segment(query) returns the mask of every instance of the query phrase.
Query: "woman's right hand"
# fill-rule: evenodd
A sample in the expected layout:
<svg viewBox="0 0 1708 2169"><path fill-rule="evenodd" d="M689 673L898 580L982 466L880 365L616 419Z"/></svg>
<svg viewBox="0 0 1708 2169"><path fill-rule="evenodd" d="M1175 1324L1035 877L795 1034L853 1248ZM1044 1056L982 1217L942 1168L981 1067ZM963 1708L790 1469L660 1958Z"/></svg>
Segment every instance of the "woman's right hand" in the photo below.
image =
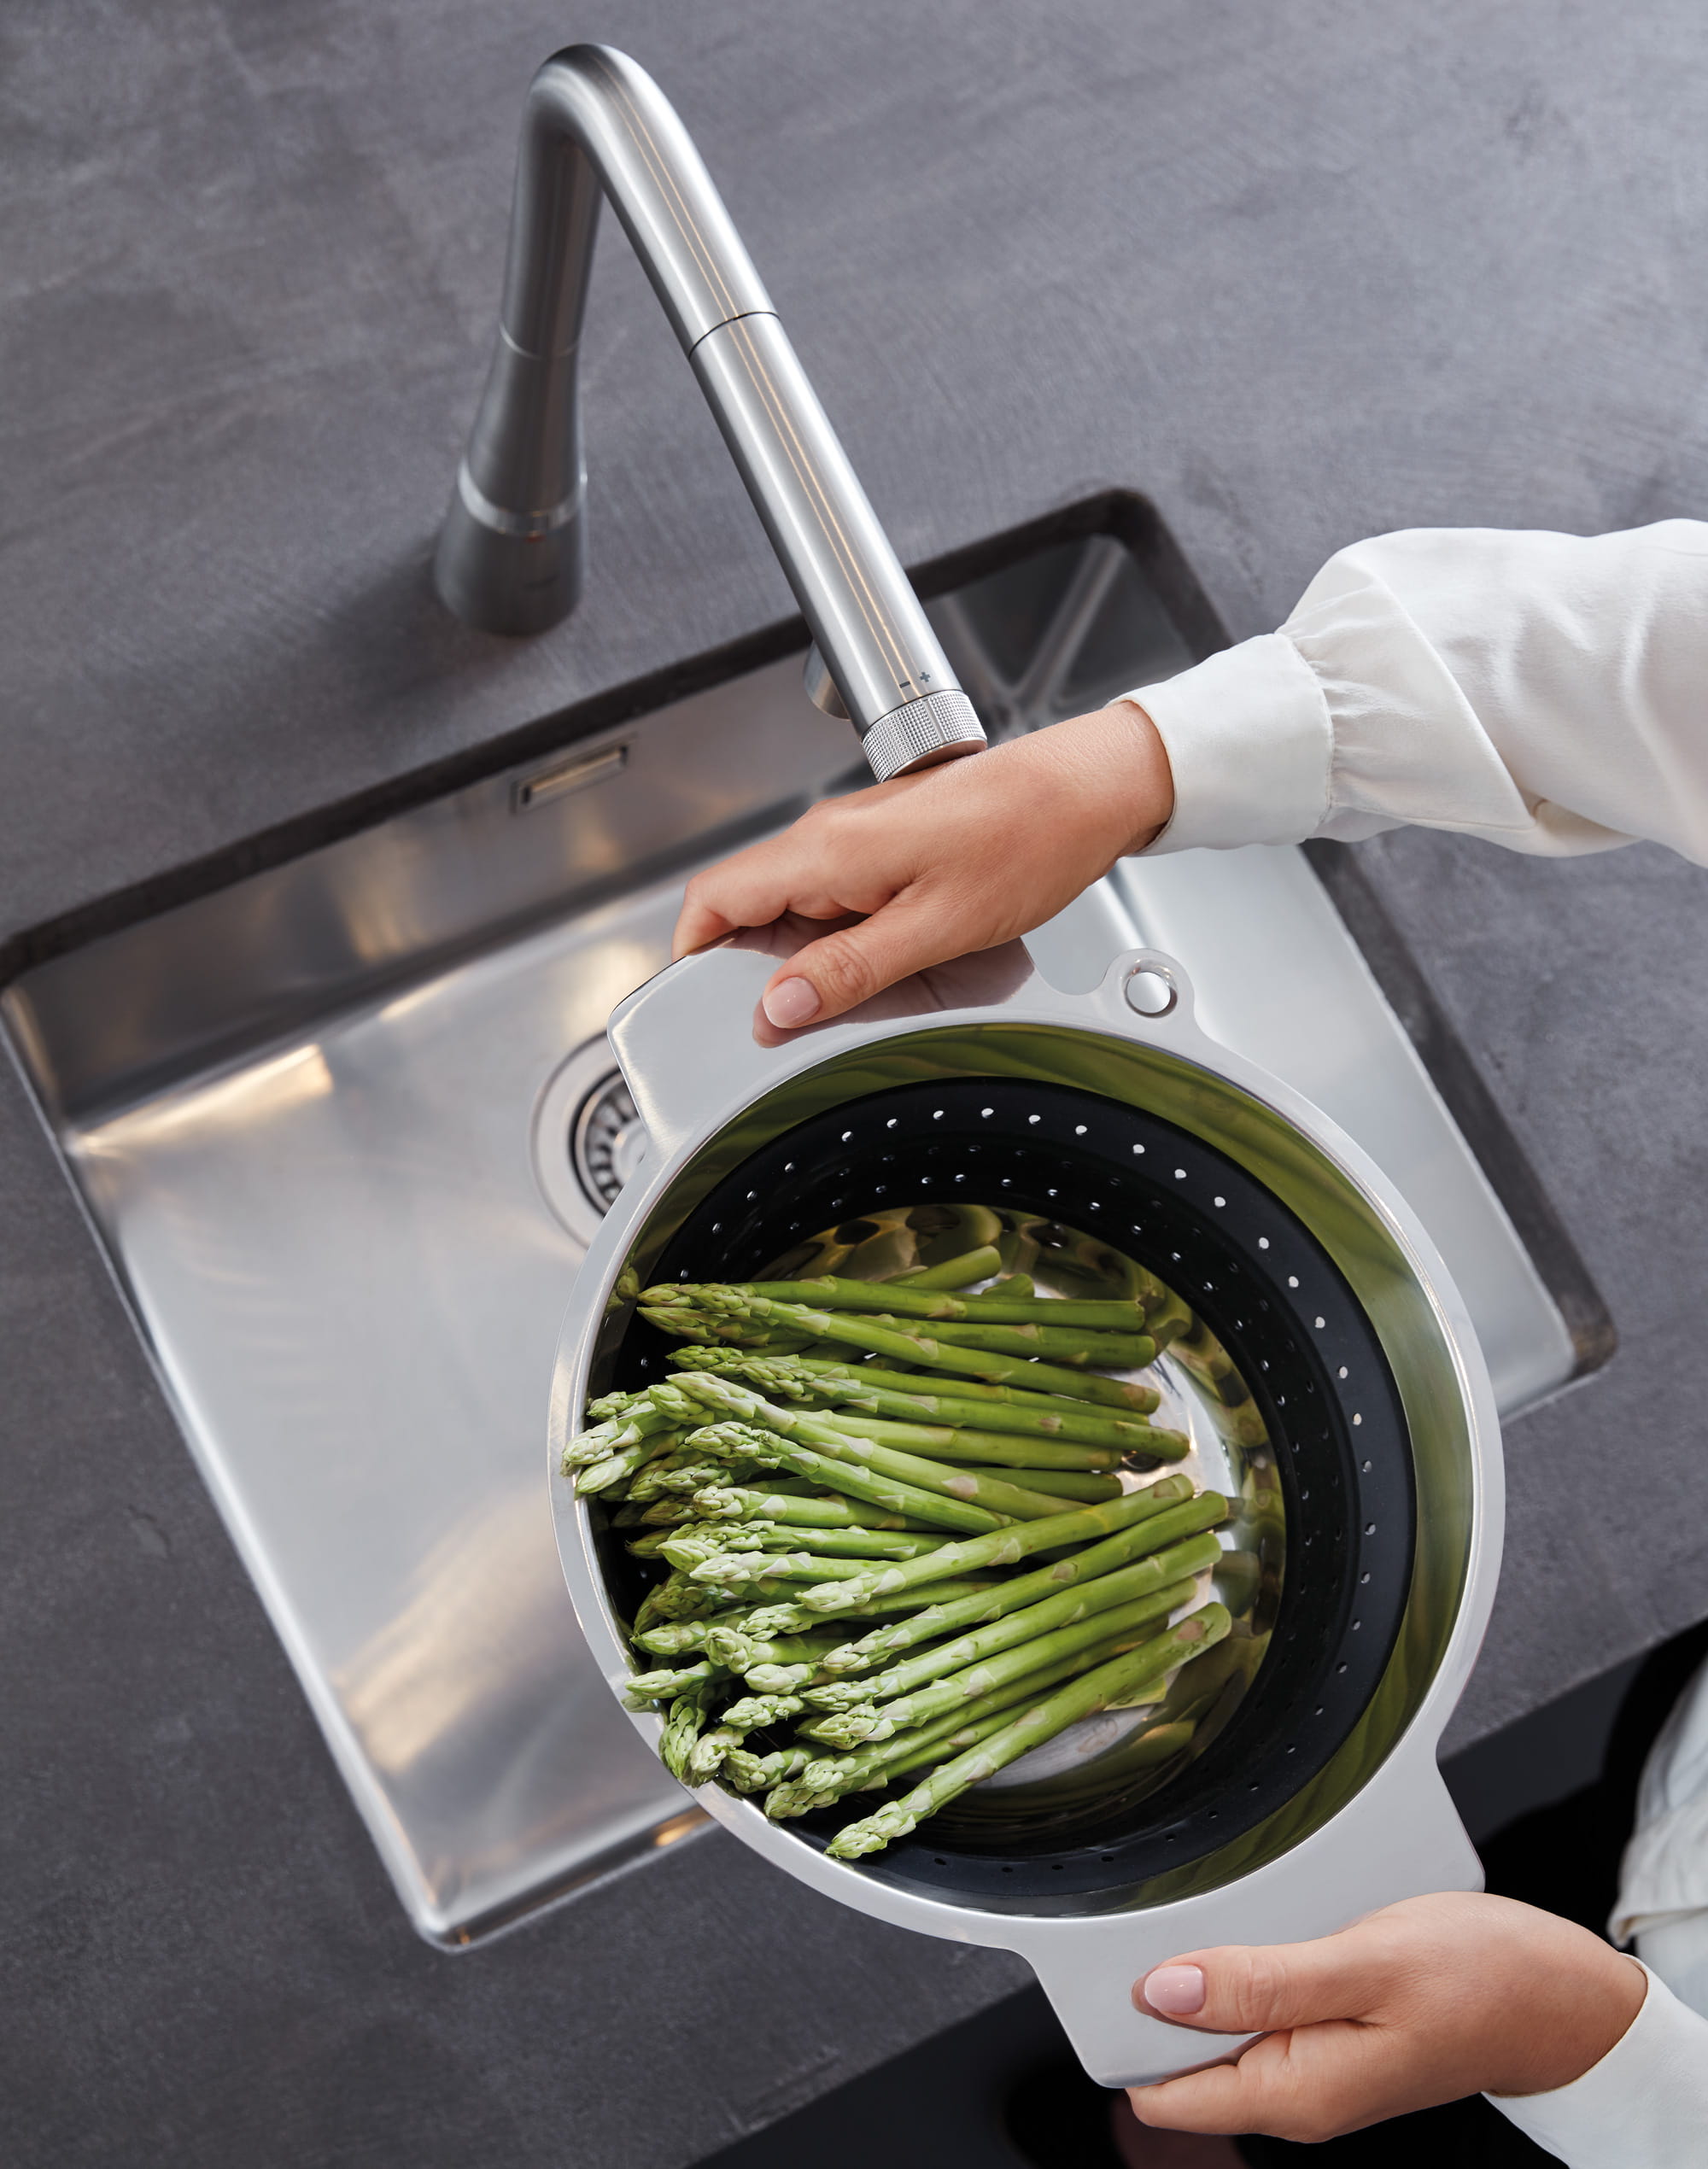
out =
<svg viewBox="0 0 1708 2169"><path fill-rule="evenodd" d="M1054 916L1122 856L1152 840L1173 814L1173 779L1160 736L1141 709L1121 701L1099 711L813 808L792 827L693 877L676 929L674 952L679 957L740 929L767 926L790 915L834 926L780 966L761 998L769 1022L785 1031L833 1018L911 973L1004 943Z"/></svg>
<svg viewBox="0 0 1708 2169"><path fill-rule="evenodd" d="M1475 1892L1419 1897L1379 1910L1336 1935L1302 1944L1196 1950L1152 1969L1132 1991L1138 2009L1173 2024L1220 2034L1262 2032L1236 2060L1129 2092L1142 2123L1190 2132L1264 2134L1311 2143L1476 2092L1516 2096L1551 2091L1582 2076L1621 2039L1643 2004L1648 1982L1641 1967L1582 1927L1517 1902Z"/></svg>

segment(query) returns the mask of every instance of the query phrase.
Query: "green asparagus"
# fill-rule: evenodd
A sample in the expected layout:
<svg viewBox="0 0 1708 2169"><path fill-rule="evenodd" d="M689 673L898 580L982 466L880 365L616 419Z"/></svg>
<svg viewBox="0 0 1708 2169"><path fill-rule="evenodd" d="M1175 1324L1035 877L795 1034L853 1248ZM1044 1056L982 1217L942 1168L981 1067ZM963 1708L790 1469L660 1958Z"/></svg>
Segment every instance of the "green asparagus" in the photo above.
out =
<svg viewBox="0 0 1708 2169"><path fill-rule="evenodd" d="M1126 1654L1115 1657L1056 1690L977 1745L934 1769L915 1790L839 1832L827 1850L838 1859L858 1859L911 1833L917 1824L972 1785L987 1777L1086 1716L1136 1699L1140 1691L1190 1656L1228 1634L1230 1617L1220 1605L1210 1605Z"/></svg>
<svg viewBox="0 0 1708 2169"><path fill-rule="evenodd" d="M1142 1490L1100 1505L1087 1505L945 1546L926 1560L892 1563L874 1567L851 1577L827 1578L822 1587L803 1590L800 1600L813 1611L839 1611L877 1594L897 1591L933 1577L933 1570L947 1575L1013 1564L1031 1555L1110 1535L1156 1511L1153 1503ZM1225 1514L1228 1501L1217 1499L1218 1512Z"/></svg>
<svg viewBox="0 0 1708 2169"><path fill-rule="evenodd" d="M1042 1669L1062 1657L1078 1656L1115 1635L1147 1628L1155 1632L1170 1611L1191 1599L1197 1584L1183 1581L1027 1639L1014 1640L1011 1646L878 1705L863 1705L810 1721L800 1728L804 1735L840 1748L851 1748L867 1739L882 1739L939 1716L984 1693Z"/></svg>

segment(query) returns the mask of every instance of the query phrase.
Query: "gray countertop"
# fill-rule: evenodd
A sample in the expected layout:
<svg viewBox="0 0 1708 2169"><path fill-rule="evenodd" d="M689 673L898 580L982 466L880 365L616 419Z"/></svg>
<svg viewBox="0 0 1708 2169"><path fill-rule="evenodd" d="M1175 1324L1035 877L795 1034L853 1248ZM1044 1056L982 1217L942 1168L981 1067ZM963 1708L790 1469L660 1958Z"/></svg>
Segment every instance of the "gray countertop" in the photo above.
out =
<svg viewBox="0 0 1708 2169"><path fill-rule="evenodd" d="M471 635L438 613L424 569L492 325L519 99L532 65L572 35L625 44L680 102L902 555L916 562L1113 483L1155 500L1237 637L1276 623L1327 551L1365 532L1431 522L1607 529L1708 505L1705 123L1699 10L1677 0L1235 4L1235 0L1132 0L592 6L571 19L533 0L163 0L148 9L15 9L1 75L0 942L9 962L164 896L203 861L235 868L324 834L531 724L784 616L789 598L664 322L614 228L599 256L587 359L594 571L576 623L530 646ZM0 1077L0 1324L9 1482L0 1529L8 1996L0 2114L9 2160L35 2165L604 2164L673 2169L1019 1984L1015 1962L883 1931L774 1878L719 1834L699 1838L484 1950L449 1960L413 1941L205 1495L21 1088ZM1708 1169L1708 877L1650 850L1553 864L1415 833L1363 852L1570 1225L1624 1336L1611 1368L1511 1429L1512 1545L1494 1632L1453 1737L1469 1739L1708 1611L1700 1178Z"/></svg>

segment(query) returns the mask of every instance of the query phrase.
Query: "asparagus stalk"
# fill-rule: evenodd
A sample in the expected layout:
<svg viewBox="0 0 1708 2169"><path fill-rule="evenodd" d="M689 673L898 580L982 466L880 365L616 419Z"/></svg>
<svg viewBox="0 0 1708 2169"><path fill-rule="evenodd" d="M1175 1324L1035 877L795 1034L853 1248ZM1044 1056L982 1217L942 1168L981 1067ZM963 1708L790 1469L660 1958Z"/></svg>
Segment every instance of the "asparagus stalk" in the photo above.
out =
<svg viewBox="0 0 1708 2169"><path fill-rule="evenodd" d="M619 1494L632 1485L646 1465L674 1451L681 1434L673 1429L660 1428L592 1464L582 1467L574 1478L575 1489L578 1495Z"/></svg>
<svg viewBox="0 0 1708 2169"><path fill-rule="evenodd" d="M897 1613L910 1613L925 1605L945 1605L964 1599L986 1599L1001 1585L979 1577L957 1577L931 1583L917 1590L910 1589L898 1598L885 1595L838 1616L838 1627L851 1620L892 1617ZM793 1600L761 1605L742 1616L748 1631L767 1637L810 1632L824 1627L824 1618Z"/></svg>
<svg viewBox="0 0 1708 2169"><path fill-rule="evenodd" d="M664 1657L681 1655L705 1647L705 1639L715 1622L710 1618L664 1621L630 1636L635 1644L649 1654Z"/></svg>
<svg viewBox="0 0 1708 2169"><path fill-rule="evenodd" d="M945 1540L941 1534L806 1529L787 1524L774 1529L746 1523L667 1533L660 1548L671 1564L690 1570L719 1552L737 1552L747 1555L797 1552L810 1544L818 1556L845 1560L910 1559L936 1550ZM765 1571L763 1560L755 1571Z"/></svg>
<svg viewBox="0 0 1708 2169"><path fill-rule="evenodd" d="M990 1586L977 1597L934 1603L891 1625L879 1628L827 1656L827 1669L838 1675L858 1671L946 1633L957 1633L1059 1593L1066 1586L1086 1582L1141 1557L1169 1555L1178 1544L1214 1527L1227 1516L1229 1502L1219 1494L1192 1495L1187 1478L1173 1475L1127 1498L1145 1503L1132 1509L1123 1527L1108 1538L1008 1581Z"/></svg>
<svg viewBox="0 0 1708 2169"><path fill-rule="evenodd" d="M761 1450L779 1465L832 1488L897 1512L929 1526L963 1532L987 1531L1001 1525L1001 1517L986 1508L905 1482L874 1470L857 1456L832 1456L770 1431L763 1432L741 1423L706 1424L693 1435L698 1447L711 1453L728 1453L735 1460Z"/></svg>
<svg viewBox="0 0 1708 2169"><path fill-rule="evenodd" d="M813 1758L810 1750L792 1745L762 1757L740 1748L732 1748L725 1755L722 1774L736 1791L749 1794L765 1791L775 1786L786 1783L799 1774Z"/></svg>
<svg viewBox="0 0 1708 2169"><path fill-rule="evenodd" d="M945 1576L1015 1563L1038 1552L1085 1543L1112 1535L1156 1511L1143 1490L1103 1504L1084 1506L943 1546L928 1559L886 1564L834 1581L828 1576L822 1585L802 1591L801 1601L813 1611L839 1611L881 1593L898 1591L934 1577L934 1570ZM1217 1500L1217 1517L1226 1513L1227 1501ZM1071 1559L1059 1564L1071 1568Z"/></svg>
<svg viewBox="0 0 1708 2169"><path fill-rule="evenodd" d="M730 1623L709 1628L704 1645L707 1656L734 1672L745 1675L756 1666L788 1664L809 1660L816 1664L834 1638L826 1634L799 1636L768 1637L753 1634L745 1624Z"/></svg>
<svg viewBox="0 0 1708 2169"><path fill-rule="evenodd" d="M1026 1639L877 1706L865 1705L816 1718L800 1728L804 1734L839 1748L852 1748L866 1739L883 1739L949 1712L979 1696L1038 1671L1063 1657L1080 1657L1114 1636L1157 1630L1172 1610L1190 1600L1197 1584L1184 1580L1029 1639Z"/></svg>
<svg viewBox="0 0 1708 2169"><path fill-rule="evenodd" d="M821 1529L906 1529L907 1517L848 1497L803 1495L718 1486L693 1494L691 1503L697 1517L708 1519L757 1520Z"/></svg>
<svg viewBox="0 0 1708 2169"><path fill-rule="evenodd" d="M833 1421L839 1430L897 1448L962 1463L992 1460L1010 1465L1000 1472L1021 1482L1017 1470L1031 1467L1035 1453L1047 1464L1053 1461L1076 1470L1106 1470L1119 1466L1126 1454L1140 1453L1172 1461L1184 1459L1191 1448L1189 1436L1177 1430L1134 1424L1130 1429L1143 1435L1118 1449L1099 1449L946 1424L934 1424L849 1412L852 1396L839 1397Z"/></svg>
<svg viewBox="0 0 1708 2169"><path fill-rule="evenodd" d="M741 1297L730 1290L720 1299L742 1315L839 1345L882 1355L932 1371L947 1371L1004 1383L1023 1384L1029 1391L1062 1394L1128 1412L1138 1406L1154 1407L1153 1389L1050 1362L962 1345L862 1317L772 1303L762 1297ZM696 1311L695 1317L717 1314Z"/></svg>
<svg viewBox="0 0 1708 2169"><path fill-rule="evenodd" d="M689 1373L681 1382L684 1392L720 1415L733 1417L839 1463L852 1463L910 1486L918 1492L939 1494L986 1509L992 1524L1004 1518L1041 1517L1055 1513L1056 1501L1000 1478L984 1479L963 1469L946 1469L934 1460L865 1438L823 1417L774 1405L732 1380L714 1374Z"/></svg>
<svg viewBox="0 0 1708 2169"><path fill-rule="evenodd" d="M779 1356L733 1348L691 1347L672 1352L680 1371L707 1369L752 1385L772 1400L798 1399L809 1381L827 1394L852 1389L861 1406L865 1394L903 1395L904 1405L871 1407L870 1412L993 1430L1008 1429L1123 1450L1140 1443L1148 1427L1132 1419L1153 1412L1161 1397L1156 1388L1136 1386L1125 1415L1091 1406L1084 1401L1016 1386L964 1379L945 1380L845 1360L845 1352Z"/></svg>
<svg viewBox="0 0 1708 2169"><path fill-rule="evenodd" d="M705 1658L684 1668L656 1669L630 1676L624 1686L624 1706L633 1710L644 1709L658 1702L673 1700L698 1686L729 1678L729 1668Z"/></svg>
<svg viewBox="0 0 1708 2169"><path fill-rule="evenodd" d="M920 1289L962 1289L974 1281L989 1279L1001 1272L1001 1252L992 1244L987 1244L929 1267L916 1267L896 1276L888 1285L904 1284Z"/></svg>
<svg viewBox="0 0 1708 2169"><path fill-rule="evenodd" d="M691 1746L685 1761L683 1781L696 1788L717 1777L730 1749L739 1746L745 1735L740 1728L728 1724L726 1712L711 1730L702 1732Z"/></svg>
<svg viewBox="0 0 1708 2169"><path fill-rule="evenodd" d="M713 1700L721 1693L721 1682L699 1681L672 1703L661 1734L658 1753L668 1771L681 1782L688 1782L687 1763Z"/></svg>
<svg viewBox="0 0 1708 2169"><path fill-rule="evenodd" d="M1113 1658L1046 1696L978 1745L936 1768L910 1793L839 1832L828 1849L834 1858L858 1859L905 1835L960 1793L1088 1715L1136 1699L1140 1691L1191 1655L1225 1636L1231 1622L1224 1607L1212 1605L1126 1654Z"/></svg>
<svg viewBox="0 0 1708 2169"><path fill-rule="evenodd" d="M882 1741L865 1744L851 1753L828 1756L810 1762L793 1785L795 1797L766 1801L767 1815L780 1819L832 1804L845 1792L887 1784L892 1772L904 1763L941 1760L1008 1720L1015 1709L1034 1700L1041 1693L1085 1672L1088 1663L1085 1652L1062 1657L1036 1673L1028 1674L933 1722Z"/></svg>
<svg viewBox="0 0 1708 2169"><path fill-rule="evenodd" d="M1043 1470L1028 1467L1024 1471L1026 1488L1057 1500L1072 1500L1085 1503L1096 1503L1120 1495L1124 1488L1117 1475L1075 1470ZM974 1466L968 1473L994 1477L1014 1473L1003 1468L980 1469Z"/></svg>
<svg viewBox="0 0 1708 2169"><path fill-rule="evenodd" d="M905 1279L864 1280L826 1276L798 1281L741 1283L741 1291L778 1301L822 1308L954 1323L1030 1324L1130 1335L1142 1331L1144 1311L1136 1299L1083 1301L1033 1297L1019 1299L995 1289L973 1296L933 1290ZM692 1284L670 1289L670 1295L694 1301L701 1291Z"/></svg>
<svg viewBox="0 0 1708 2169"><path fill-rule="evenodd" d="M933 1325L928 1336L915 1323L886 1313L869 1318L779 1301L736 1287L702 1284L677 1292L689 1299L672 1314L737 1321L744 1330L755 1324L791 1335L807 1335L901 1357L903 1360L1006 1377L1009 1371L990 1371L990 1358L1050 1359L1072 1374L1095 1364L1111 1368L1141 1368L1156 1353L1154 1340L1138 1333L1118 1335L1032 1324L1015 1325L950 1322Z"/></svg>
<svg viewBox="0 0 1708 2169"><path fill-rule="evenodd" d="M1191 1578L1214 1565L1222 1555L1216 1535L1207 1531L1115 1570L1008 1612L964 1634L930 1646L871 1676L839 1679L807 1692L806 1699L815 1706L832 1712L886 1703L950 1673L1118 1605L1151 1597L1161 1591L1195 1586ZM708 1655L739 1671L747 1669L725 1652L743 1639L728 1629L709 1635L704 1646ZM816 1664L830 1653L813 1637Z"/></svg>
<svg viewBox="0 0 1708 2169"><path fill-rule="evenodd" d="M733 1703L719 1715L719 1723L740 1739L750 1732L767 1729L781 1723L799 1713L804 1706L798 1695L787 1693L754 1693Z"/></svg>
<svg viewBox="0 0 1708 2169"><path fill-rule="evenodd" d="M760 1581L817 1585L861 1577L871 1570L870 1563L857 1559L840 1559L822 1553L799 1552L716 1552L688 1570L692 1581L722 1588L742 1588ZM926 1562L911 1560L899 1563L909 1566Z"/></svg>
<svg viewBox="0 0 1708 2169"><path fill-rule="evenodd" d="M561 1473L566 1476L605 1459L652 1433L671 1428L671 1419L643 1398L631 1411L601 1420L569 1441L561 1458Z"/></svg>

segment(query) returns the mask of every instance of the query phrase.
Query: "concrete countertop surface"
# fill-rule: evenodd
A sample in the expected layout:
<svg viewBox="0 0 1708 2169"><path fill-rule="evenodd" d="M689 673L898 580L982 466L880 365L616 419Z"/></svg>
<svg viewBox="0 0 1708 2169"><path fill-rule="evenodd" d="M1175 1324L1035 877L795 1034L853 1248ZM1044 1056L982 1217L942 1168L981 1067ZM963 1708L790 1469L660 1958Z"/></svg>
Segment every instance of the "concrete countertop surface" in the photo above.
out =
<svg viewBox="0 0 1708 2169"><path fill-rule="evenodd" d="M531 646L476 636L439 611L425 568L493 328L518 108L533 65L572 38L625 45L679 102L901 555L915 563L1113 484L1154 500L1237 638L1275 624L1333 547L1395 526L1466 523L1600 531L1708 508L1708 102L1697 9L1677 0L961 0L593 4L569 15L537 0L161 0L146 8L15 9L0 38L0 947L7 968L212 877L302 846L552 716L786 616L789 596L664 320L614 225L600 243L585 349L594 573L576 621ZM720 1834L698 1838L487 1949L447 1960L412 1938L187 1455L21 1085L0 1075L0 1342L8 1477L0 1542L6 2010L0 2116L8 2160L34 2165L598 2165L675 2169L1021 1984L1017 1962L886 1932L775 1878ZM1510 1555L1493 1634L1452 1739L1469 1741L1708 1611L1698 1412L1708 1401L1699 1206L1708 1162L1708 876L1648 848L1560 864L1409 833L1361 854L1572 1231L1623 1336L1611 1367L1510 1429Z"/></svg>

